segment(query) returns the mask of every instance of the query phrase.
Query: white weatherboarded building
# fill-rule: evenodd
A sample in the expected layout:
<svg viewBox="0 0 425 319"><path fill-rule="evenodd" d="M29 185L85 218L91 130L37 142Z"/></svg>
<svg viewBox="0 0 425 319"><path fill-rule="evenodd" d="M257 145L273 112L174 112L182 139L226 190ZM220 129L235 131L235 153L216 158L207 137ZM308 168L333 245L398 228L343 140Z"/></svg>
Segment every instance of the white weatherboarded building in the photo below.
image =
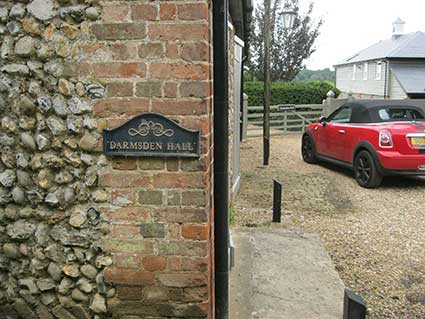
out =
<svg viewBox="0 0 425 319"><path fill-rule="evenodd" d="M391 38L377 43L363 50L349 58L335 65L336 73L336 87L341 90L341 97L346 97L351 94L354 98L365 99L371 99L375 98L384 99L425 99L425 33L419 32L404 34L404 23L401 19L397 19L393 25L393 34Z"/></svg>

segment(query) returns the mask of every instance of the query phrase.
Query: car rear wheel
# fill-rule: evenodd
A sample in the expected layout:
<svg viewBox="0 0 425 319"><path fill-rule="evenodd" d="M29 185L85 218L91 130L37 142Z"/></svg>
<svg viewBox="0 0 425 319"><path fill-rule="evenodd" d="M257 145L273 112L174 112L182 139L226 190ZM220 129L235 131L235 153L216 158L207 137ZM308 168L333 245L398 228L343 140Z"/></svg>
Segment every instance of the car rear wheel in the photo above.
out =
<svg viewBox="0 0 425 319"><path fill-rule="evenodd" d="M317 158L314 143L312 139L309 135L304 135L302 139L302 155L303 159L306 163L313 164L318 162Z"/></svg>
<svg viewBox="0 0 425 319"><path fill-rule="evenodd" d="M357 154L354 163L354 170L355 178L359 185L366 188L375 188L379 186L382 182L383 177L377 169L377 165L371 154L367 151L362 151Z"/></svg>

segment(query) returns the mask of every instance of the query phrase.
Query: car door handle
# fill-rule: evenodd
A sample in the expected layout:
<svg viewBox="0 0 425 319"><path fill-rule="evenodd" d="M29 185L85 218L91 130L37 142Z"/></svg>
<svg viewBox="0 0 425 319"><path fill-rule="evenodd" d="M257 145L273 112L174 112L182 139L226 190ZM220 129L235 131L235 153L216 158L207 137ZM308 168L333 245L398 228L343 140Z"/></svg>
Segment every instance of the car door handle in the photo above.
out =
<svg viewBox="0 0 425 319"><path fill-rule="evenodd" d="M338 133L341 134L345 134L345 130L339 130Z"/></svg>

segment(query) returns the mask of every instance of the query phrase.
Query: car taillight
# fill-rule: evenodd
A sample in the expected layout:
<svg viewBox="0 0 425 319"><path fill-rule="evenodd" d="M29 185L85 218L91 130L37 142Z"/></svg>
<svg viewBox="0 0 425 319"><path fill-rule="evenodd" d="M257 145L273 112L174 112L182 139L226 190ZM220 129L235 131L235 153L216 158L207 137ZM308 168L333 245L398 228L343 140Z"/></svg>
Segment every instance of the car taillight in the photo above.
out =
<svg viewBox="0 0 425 319"><path fill-rule="evenodd" d="M379 136L379 146L382 148L392 148L393 146L392 136L390 132L386 130L381 130Z"/></svg>

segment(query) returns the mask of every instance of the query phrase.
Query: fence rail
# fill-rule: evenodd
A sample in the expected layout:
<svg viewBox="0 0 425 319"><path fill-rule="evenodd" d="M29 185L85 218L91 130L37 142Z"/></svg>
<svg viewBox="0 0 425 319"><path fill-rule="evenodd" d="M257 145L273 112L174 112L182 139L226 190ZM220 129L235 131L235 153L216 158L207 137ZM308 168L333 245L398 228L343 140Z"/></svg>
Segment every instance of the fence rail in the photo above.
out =
<svg viewBox="0 0 425 319"><path fill-rule="evenodd" d="M270 106L270 120L271 136L295 134L298 134L303 131L305 127L317 120L321 115L323 113L324 105L320 104L310 104L306 105L276 105ZM263 122L263 106L248 106L247 111L247 137L255 137L262 136Z"/></svg>

